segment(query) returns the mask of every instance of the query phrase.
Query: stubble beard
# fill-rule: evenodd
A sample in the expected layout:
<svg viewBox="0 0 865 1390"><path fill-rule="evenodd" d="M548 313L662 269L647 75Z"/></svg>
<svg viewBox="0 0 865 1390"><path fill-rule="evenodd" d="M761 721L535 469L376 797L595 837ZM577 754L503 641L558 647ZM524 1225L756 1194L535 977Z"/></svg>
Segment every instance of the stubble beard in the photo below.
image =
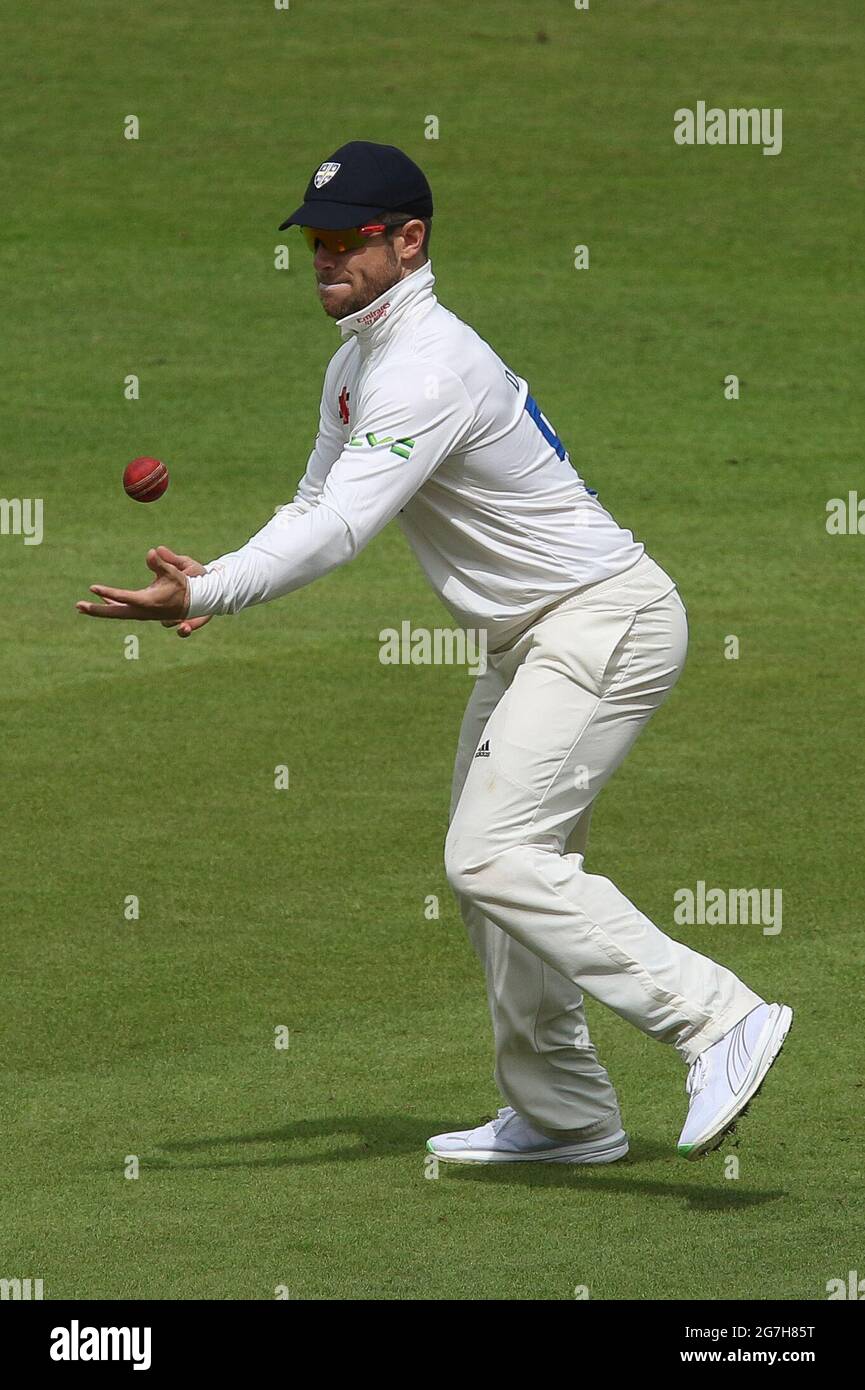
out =
<svg viewBox="0 0 865 1390"><path fill-rule="evenodd" d="M389 247L389 258L386 264L376 273L365 272L363 283L360 289L339 305L330 306L326 298L321 299L323 309L329 317L340 319L354 314L365 308L381 295L396 284L399 278L399 263L394 251Z"/></svg>

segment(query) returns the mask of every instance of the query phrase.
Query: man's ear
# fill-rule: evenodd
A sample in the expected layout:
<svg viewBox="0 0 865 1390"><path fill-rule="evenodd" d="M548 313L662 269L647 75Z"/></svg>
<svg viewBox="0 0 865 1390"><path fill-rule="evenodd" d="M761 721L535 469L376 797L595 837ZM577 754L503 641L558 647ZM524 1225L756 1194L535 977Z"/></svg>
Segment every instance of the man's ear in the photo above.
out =
<svg viewBox="0 0 865 1390"><path fill-rule="evenodd" d="M423 244L425 229L423 222L419 219L415 219L405 224L401 230L404 240L408 240L407 235L410 229L412 235L411 237L412 245L409 251L409 257L412 258L421 252Z"/></svg>

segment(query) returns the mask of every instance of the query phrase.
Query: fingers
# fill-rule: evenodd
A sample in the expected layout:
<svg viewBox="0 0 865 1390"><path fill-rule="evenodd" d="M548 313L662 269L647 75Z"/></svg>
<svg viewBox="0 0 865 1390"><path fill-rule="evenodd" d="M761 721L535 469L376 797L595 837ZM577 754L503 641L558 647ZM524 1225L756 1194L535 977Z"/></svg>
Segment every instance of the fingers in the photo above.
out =
<svg viewBox="0 0 865 1390"><path fill-rule="evenodd" d="M212 615L207 615L189 620L184 620L178 624L178 636L182 638L187 638L195 631L207 624L211 619Z"/></svg>
<svg viewBox="0 0 865 1390"><path fill-rule="evenodd" d="M155 548L158 555L165 560L178 568L190 563L194 563L190 557L176 554L169 547L160 545Z"/></svg>
<svg viewBox="0 0 865 1390"><path fill-rule="evenodd" d="M121 618L139 620L157 620L164 623L180 622L188 610L190 598L190 586L188 577L155 549L151 549L147 554L146 560L155 577L147 588L133 591L102 585L90 585L91 592L103 600L102 604L81 601L76 606L79 612L87 616Z"/></svg>
<svg viewBox="0 0 865 1390"><path fill-rule="evenodd" d="M149 568L159 576L168 577L178 576L180 572L176 565L164 558L160 553L161 548L148 550L146 561Z"/></svg>
<svg viewBox="0 0 865 1390"><path fill-rule="evenodd" d="M100 618L145 620L154 617L152 613L133 604L113 603L100 604L83 601L79 601L76 605L78 612L88 616Z"/></svg>
<svg viewBox="0 0 865 1390"><path fill-rule="evenodd" d="M157 580L150 587L159 593L161 580L163 587L160 593L160 606L164 608L175 607L174 617L183 617L189 607L190 597L189 581L186 575L174 565L162 557L157 549L151 549L147 556L147 564L157 576ZM177 600L175 604L170 594L173 589Z"/></svg>
<svg viewBox="0 0 865 1390"><path fill-rule="evenodd" d="M106 602L123 604L136 603L143 591L131 591L99 585L90 585L90 591L103 598Z"/></svg>
<svg viewBox="0 0 865 1390"><path fill-rule="evenodd" d="M159 585L152 585L146 589L138 591L130 591L93 584L91 591L103 599L102 603L79 601L75 606L80 613L93 617L127 619L141 621L161 619L165 609L164 605L157 606L153 590ZM180 613L176 619L180 621Z"/></svg>
<svg viewBox="0 0 865 1390"><path fill-rule="evenodd" d="M161 558L177 568L184 574L196 576L206 573L205 567L190 556L176 554L167 546L157 546L156 551Z"/></svg>
<svg viewBox="0 0 865 1390"><path fill-rule="evenodd" d="M183 637L188 637L194 631L208 623L213 615L205 615L194 619L178 619L162 621L161 625L168 629L172 628L179 629L178 636Z"/></svg>

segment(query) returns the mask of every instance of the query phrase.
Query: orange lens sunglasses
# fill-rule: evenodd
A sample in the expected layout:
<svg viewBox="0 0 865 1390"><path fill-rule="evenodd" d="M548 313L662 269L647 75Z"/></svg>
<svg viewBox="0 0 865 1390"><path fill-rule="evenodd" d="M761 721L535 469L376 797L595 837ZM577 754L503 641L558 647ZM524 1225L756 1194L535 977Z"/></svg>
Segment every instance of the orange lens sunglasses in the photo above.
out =
<svg viewBox="0 0 865 1390"><path fill-rule="evenodd" d="M387 229L385 225L373 223L357 228L334 230L317 228L306 226L301 227L305 239L311 251L315 252L319 241L331 254L341 254L349 250L358 249L366 244L368 238Z"/></svg>

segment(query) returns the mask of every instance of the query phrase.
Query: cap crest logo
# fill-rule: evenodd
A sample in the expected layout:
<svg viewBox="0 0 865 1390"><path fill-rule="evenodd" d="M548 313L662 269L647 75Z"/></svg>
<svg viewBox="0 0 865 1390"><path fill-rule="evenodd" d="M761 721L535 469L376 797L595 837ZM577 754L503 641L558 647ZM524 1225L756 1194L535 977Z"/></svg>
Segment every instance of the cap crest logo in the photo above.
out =
<svg viewBox="0 0 865 1390"><path fill-rule="evenodd" d="M341 167L340 162L325 162L319 168L314 177L314 185L316 189L320 189L324 185L330 181Z"/></svg>

